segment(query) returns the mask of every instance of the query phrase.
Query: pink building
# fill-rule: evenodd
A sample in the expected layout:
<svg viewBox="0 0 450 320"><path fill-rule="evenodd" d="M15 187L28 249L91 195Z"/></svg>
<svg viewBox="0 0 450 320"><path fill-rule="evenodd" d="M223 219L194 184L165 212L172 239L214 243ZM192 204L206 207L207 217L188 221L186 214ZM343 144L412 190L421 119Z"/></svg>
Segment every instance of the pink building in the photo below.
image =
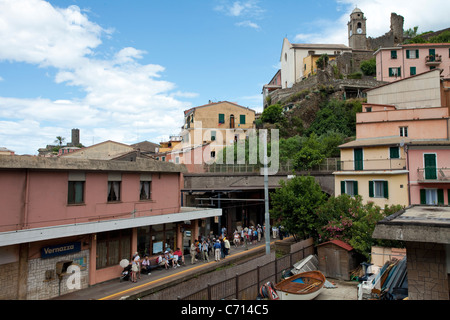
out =
<svg viewBox="0 0 450 320"><path fill-rule="evenodd" d="M410 187L410 201L412 205L417 204L440 205L450 205L450 140L435 141L413 141L408 144L408 160Z"/></svg>
<svg viewBox="0 0 450 320"><path fill-rule="evenodd" d="M402 79L431 70L436 68L442 70L442 76L446 78L450 78L450 43L422 43L418 44L407 44L394 47L382 48L378 49L374 54L376 58L376 77L378 81L382 81L391 82L397 80Z"/></svg>
<svg viewBox="0 0 450 320"><path fill-rule="evenodd" d="M118 278L122 269L118 263L123 259L130 259L135 251L152 256L168 248L188 247L198 233L198 219L211 218L221 215L221 209L182 208L181 204L182 166L148 159L138 159L131 161L97 160L63 158L50 158L23 156L0 156L0 280L3 289L0 293L0 299L25 299L34 300L47 299L111 279ZM72 287L68 281L71 275L69 267L78 270L79 286Z"/></svg>

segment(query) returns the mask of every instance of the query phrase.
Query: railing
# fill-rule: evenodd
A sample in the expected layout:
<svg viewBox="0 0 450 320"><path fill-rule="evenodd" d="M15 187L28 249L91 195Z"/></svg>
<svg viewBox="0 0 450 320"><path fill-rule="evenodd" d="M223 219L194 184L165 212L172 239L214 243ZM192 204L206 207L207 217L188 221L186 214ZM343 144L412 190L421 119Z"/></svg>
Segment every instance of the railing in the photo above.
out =
<svg viewBox="0 0 450 320"><path fill-rule="evenodd" d="M370 170L399 170L406 169L406 159L369 159L371 160L352 161L354 160L343 161L339 161L337 170L342 171L348 171L361 170L365 171Z"/></svg>
<svg viewBox="0 0 450 320"><path fill-rule="evenodd" d="M258 294L260 286L270 281L274 283L281 281L282 271L292 267L294 263L298 262L307 256L314 253L314 246L310 245L302 248L294 252L278 258L261 266L257 266L253 269L241 274L237 274L234 276L212 285L208 283L207 287L182 298L178 297L179 300L229 300L233 299L242 300L255 300Z"/></svg>
<svg viewBox="0 0 450 320"><path fill-rule="evenodd" d="M259 173L262 166L261 164L217 164L216 163L209 165L205 165L205 171L211 173ZM305 171L333 171L338 170L339 162L339 158L327 158L320 164L314 166ZM299 171L294 169L294 163L292 160L288 160L279 164L278 172L288 173L294 171Z"/></svg>
<svg viewBox="0 0 450 320"><path fill-rule="evenodd" d="M417 171L418 176L417 179L420 182L445 182L450 183L450 168L439 168L432 167L428 168L418 168Z"/></svg>
<svg viewBox="0 0 450 320"><path fill-rule="evenodd" d="M442 61L442 56L440 55L427 55L425 59L426 65L437 65L441 63Z"/></svg>

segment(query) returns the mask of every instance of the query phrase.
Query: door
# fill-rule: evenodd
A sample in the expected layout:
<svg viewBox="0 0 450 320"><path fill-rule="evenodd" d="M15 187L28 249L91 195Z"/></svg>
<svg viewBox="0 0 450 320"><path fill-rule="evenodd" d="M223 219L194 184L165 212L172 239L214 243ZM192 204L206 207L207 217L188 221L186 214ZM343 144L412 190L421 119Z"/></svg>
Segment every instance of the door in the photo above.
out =
<svg viewBox="0 0 450 320"><path fill-rule="evenodd" d="M235 126L234 115L230 115L230 128L234 128Z"/></svg>
<svg viewBox="0 0 450 320"><path fill-rule="evenodd" d="M335 278L339 278L343 275L341 274L340 259L340 251L332 248L326 248L324 249L325 259L325 265L326 263L325 269L326 277Z"/></svg>
<svg viewBox="0 0 450 320"><path fill-rule="evenodd" d="M429 61L435 61L435 49L429 49Z"/></svg>
<svg viewBox="0 0 450 320"><path fill-rule="evenodd" d="M436 179L437 177L436 158L436 154L424 154L424 163L425 169L424 167L425 175L425 179Z"/></svg>
<svg viewBox="0 0 450 320"><path fill-rule="evenodd" d="M354 170L363 170L363 149L361 148L355 148L354 151Z"/></svg>

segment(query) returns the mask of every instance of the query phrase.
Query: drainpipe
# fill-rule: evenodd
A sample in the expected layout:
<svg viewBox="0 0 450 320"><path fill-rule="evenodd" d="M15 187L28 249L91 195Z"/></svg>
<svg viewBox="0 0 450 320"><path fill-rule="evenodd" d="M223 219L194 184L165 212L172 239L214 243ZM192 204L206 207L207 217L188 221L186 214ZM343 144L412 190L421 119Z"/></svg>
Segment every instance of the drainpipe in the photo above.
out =
<svg viewBox="0 0 450 320"><path fill-rule="evenodd" d="M407 161L408 179L408 203L410 207L411 205L411 198L410 181L410 170L409 159L408 148L408 144L405 144L404 147L404 149Z"/></svg>
<svg viewBox="0 0 450 320"><path fill-rule="evenodd" d="M25 190L25 200L23 216L23 220L21 224L21 229L24 229L27 223L28 219L28 212L29 194L29 169L26 169L26 173Z"/></svg>

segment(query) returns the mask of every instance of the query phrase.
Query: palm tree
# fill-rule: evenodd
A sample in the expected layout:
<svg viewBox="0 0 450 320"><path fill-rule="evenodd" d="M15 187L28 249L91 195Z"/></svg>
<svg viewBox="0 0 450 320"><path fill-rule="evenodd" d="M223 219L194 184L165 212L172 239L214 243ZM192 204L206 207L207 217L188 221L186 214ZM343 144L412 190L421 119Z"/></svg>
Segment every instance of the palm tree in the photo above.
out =
<svg viewBox="0 0 450 320"><path fill-rule="evenodd" d="M63 142L65 141L65 138L60 136L57 136L55 141L53 142L58 143L59 143L60 148L61 147Z"/></svg>

